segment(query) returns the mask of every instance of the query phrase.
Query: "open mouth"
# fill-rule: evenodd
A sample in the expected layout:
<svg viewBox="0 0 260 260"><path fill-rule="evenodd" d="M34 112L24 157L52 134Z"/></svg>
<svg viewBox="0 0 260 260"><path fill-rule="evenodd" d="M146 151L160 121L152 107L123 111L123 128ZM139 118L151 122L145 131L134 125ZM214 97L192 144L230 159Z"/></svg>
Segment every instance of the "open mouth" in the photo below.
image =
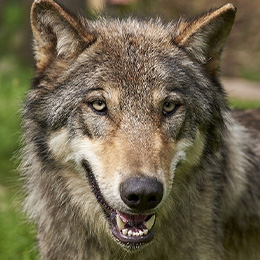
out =
<svg viewBox="0 0 260 260"><path fill-rule="evenodd" d="M91 167L87 161L83 159L82 164L87 174L87 176L92 188L92 191L95 195L97 200L102 207L104 213L110 224L111 229L114 236L119 242L131 248L136 248L152 240L154 236L154 226L156 218L154 214L149 215L135 214L127 214L119 211L110 207L105 200L100 190L93 173Z"/></svg>
<svg viewBox="0 0 260 260"><path fill-rule="evenodd" d="M127 243L138 243L140 244L148 242L152 240L154 235L154 230L153 228L155 223L156 215L138 215L126 214L116 210L111 212L112 233L120 242Z"/></svg>

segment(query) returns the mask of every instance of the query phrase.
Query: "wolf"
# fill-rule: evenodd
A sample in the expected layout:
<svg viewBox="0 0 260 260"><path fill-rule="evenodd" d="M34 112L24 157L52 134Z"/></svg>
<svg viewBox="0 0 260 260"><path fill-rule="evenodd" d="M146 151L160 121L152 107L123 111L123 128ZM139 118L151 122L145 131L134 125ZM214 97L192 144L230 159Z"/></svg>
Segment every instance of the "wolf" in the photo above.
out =
<svg viewBox="0 0 260 260"><path fill-rule="evenodd" d="M149 19L127 18L123 19L99 18L94 21L74 15L52 0L35 0L32 6L31 17L36 63L36 74L24 103L22 115L24 132L21 169L25 195L24 208L29 218L36 224L39 253L42 260L124 259L219 260L260 260L260 137L256 127L248 129L245 117L229 109L225 92L220 82L219 75L221 54L235 19L236 9L231 3L211 10L192 20L180 19L166 24L159 19Z"/></svg>

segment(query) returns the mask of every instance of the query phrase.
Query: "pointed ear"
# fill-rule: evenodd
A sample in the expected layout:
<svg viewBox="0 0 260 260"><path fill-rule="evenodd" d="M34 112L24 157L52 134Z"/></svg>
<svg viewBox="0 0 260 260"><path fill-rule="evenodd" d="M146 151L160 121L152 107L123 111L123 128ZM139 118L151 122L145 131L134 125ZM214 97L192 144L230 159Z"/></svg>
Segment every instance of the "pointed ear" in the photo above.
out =
<svg viewBox="0 0 260 260"><path fill-rule="evenodd" d="M211 75L216 76L218 72L219 68L220 60L221 53L223 49L232 27L235 18L236 8L231 4L227 4L220 8L209 12L195 20L191 22L184 22L179 24L179 32L177 36L174 40L174 43L183 48L202 64L204 65Z"/></svg>
<svg viewBox="0 0 260 260"><path fill-rule="evenodd" d="M67 12L53 0L35 0L32 6L31 13L31 22L35 43L35 52L37 67L39 71L43 70L55 58L61 58L69 59L74 57L95 41L95 36L86 31L86 25L84 25L84 21Z"/></svg>

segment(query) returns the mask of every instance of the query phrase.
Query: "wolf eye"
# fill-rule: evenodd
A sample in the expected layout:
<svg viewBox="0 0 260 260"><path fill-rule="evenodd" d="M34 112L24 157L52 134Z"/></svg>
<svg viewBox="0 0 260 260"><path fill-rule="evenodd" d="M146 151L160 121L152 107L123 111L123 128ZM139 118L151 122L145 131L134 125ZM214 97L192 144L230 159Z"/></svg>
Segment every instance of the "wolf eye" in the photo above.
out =
<svg viewBox="0 0 260 260"><path fill-rule="evenodd" d="M101 100L96 100L90 103L91 108L95 111L95 112L102 113L102 114L107 112L107 106L105 102Z"/></svg>
<svg viewBox="0 0 260 260"><path fill-rule="evenodd" d="M173 102L168 101L164 103L163 107L163 111L164 115L169 116L167 115L172 115L179 107L181 105Z"/></svg>

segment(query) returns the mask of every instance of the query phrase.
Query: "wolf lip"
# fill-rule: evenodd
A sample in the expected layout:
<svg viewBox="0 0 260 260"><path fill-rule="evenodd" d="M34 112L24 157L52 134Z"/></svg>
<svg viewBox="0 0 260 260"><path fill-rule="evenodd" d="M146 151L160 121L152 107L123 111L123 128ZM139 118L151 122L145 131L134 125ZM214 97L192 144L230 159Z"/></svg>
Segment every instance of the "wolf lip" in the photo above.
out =
<svg viewBox="0 0 260 260"><path fill-rule="evenodd" d="M120 242L129 244L134 243L140 243L138 244L146 243L152 240L154 236L154 229L153 227L156 219L155 215L135 215L123 213L117 210L116 210L111 213L112 233Z"/></svg>

